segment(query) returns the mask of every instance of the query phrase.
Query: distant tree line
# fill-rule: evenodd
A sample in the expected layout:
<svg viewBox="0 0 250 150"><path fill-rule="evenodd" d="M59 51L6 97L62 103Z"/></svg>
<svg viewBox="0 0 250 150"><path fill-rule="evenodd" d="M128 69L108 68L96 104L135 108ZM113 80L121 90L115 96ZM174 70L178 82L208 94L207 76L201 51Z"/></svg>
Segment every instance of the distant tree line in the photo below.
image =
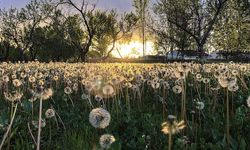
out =
<svg viewBox="0 0 250 150"><path fill-rule="evenodd" d="M125 13L121 15L115 10L106 11L98 9L90 0L31 0L25 7L20 9L14 8L4 9L0 10L0 61L15 61L19 60L24 61L31 61L37 59L43 61L86 61L86 58L96 57L95 58L105 59L109 57L115 49L115 45L121 40L130 41L135 28L139 28L143 46L142 50L144 54L146 49L145 44L147 40L154 41L155 50L160 54L166 55L169 52L176 50L182 51L189 50L195 50L201 59L204 53L210 51L218 50L226 52L250 51L250 0L158 0L156 3L149 0L133 0L134 12Z"/></svg>
<svg viewBox="0 0 250 150"><path fill-rule="evenodd" d="M153 18L149 24L151 30L156 36L156 40L155 45L159 53L164 54L170 51L179 50L183 51L192 49L197 51L197 54L201 57L205 52L217 50L228 51L243 51L250 50L250 0L177 0L179 1L171 0L160 0L154 4L153 11Z"/></svg>
<svg viewBox="0 0 250 150"><path fill-rule="evenodd" d="M95 4L93 4L84 0L79 1L65 0L56 1L48 0L32 0L24 8L18 9L17 8L3 9L0 12L0 61L14 61L18 60L25 61L31 61L37 59L44 61L86 61L86 56L91 57L93 56L103 58L109 57L115 46L116 42L123 38L129 40L132 33L132 29L136 26L138 18L133 12L120 15L114 10L108 11L97 9Z"/></svg>

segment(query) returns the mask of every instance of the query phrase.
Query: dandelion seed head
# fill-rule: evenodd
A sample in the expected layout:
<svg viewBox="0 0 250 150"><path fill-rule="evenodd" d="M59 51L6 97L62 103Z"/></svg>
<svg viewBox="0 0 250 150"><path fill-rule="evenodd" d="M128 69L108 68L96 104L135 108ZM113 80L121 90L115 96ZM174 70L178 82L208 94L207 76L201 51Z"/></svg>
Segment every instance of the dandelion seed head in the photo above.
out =
<svg viewBox="0 0 250 150"><path fill-rule="evenodd" d="M35 128L38 128L39 124L39 121L34 120L33 119L32 124ZM45 119L41 119L41 126L43 129L46 125L46 123Z"/></svg>
<svg viewBox="0 0 250 150"><path fill-rule="evenodd" d="M196 101L196 109L201 110L203 110L205 105L203 102L198 101L197 103Z"/></svg>
<svg viewBox="0 0 250 150"><path fill-rule="evenodd" d="M37 80L36 79L34 76L30 76L29 78L29 82L32 83L33 83Z"/></svg>
<svg viewBox="0 0 250 150"><path fill-rule="evenodd" d="M244 72L248 69L247 68L245 65L241 65L240 68L241 71Z"/></svg>
<svg viewBox="0 0 250 150"><path fill-rule="evenodd" d="M13 86L18 87L22 85L22 82L20 81L21 80L15 79L12 81L13 85Z"/></svg>
<svg viewBox="0 0 250 150"><path fill-rule="evenodd" d="M225 88L228 87L229 82L228 81L225 77L220 77L219 76L218 81L221 86L221 87Z"/></svg>
<svg viewBox="0 0 250 150"><path fill-rule="evenodd" d="M107 134L105 134L101 136L99 142L101 146L103 149L107 149L110 148L111 144L114 143L116 139L115 139L113 135Z"/></svg>
<svg viewBox="0 0 250 150"><path fill-rule="evenodd" d="M240 87L236 84L232 84L231 86L231 83L228 87L228 90L232 92L236 92L239 88Z"/></svg>
<svg viewBox="0 0 250 150"><path fill-rule="evenodd" d="M232 75L237 76L239 74L238 70L232 70Z"/></svg>
<svg viewBox="0 0 250 150"><path fill-rule="evenodd" d="M90 97L85 93L84 92L81 96L81 99L84 100L88 99Z"/></svg>
<svg viewBox="0 0 250 150"><path fill-rule="evenodd" d="M196 74L196 79L199 80L203 77L202 76L201 74Z"/></svg>
<svg viewBox="0 0 250 150"><path fill-rule="evenodd" d="M113 95L115 91L114 92L114 88L110 85L105 85L102 89L103 94L108 96Z"/></svg>
<svg viewBox="0 0 250 150"><path fill-rule="evenodd" d="M44 80L39 80L38 83L38 85L43 86L45 84Z"/></svg>
<svg viewBox="0 0 250 150"><path fill-rule="evenodd" d="M95 100L98 102L100 102L104 99L103 98L102 96L98 94L98 95L95 96Z"/></svg>
<svg viewBox="0 0 250 150"><path fill-rule="evenodd" d="M96 128L100 128L102 129L106 128L109 124L111 119L110 113L106 110L102 108L96 108L92 110L89 115L89 121L92 126Z"/></svg>
<svg viewBox="0 0 250 150"><path fill-rule="evenodd" d="M6 75L5 75L2 77L4 82L6 83L9 82L9 77Z"/></svg>
<svg viewBox="0 0 250 150"><path fill-rule="evenodd" d="M26 78L27 76L28 75L24 72L21 72L20 76L22 77L20 78Z"/></svg>
<svg viewBox="0 0 250 150"><path fill-rule="evenodd" d="M249 96L246 101L248 107L250 108L250 96Z"/></svg>
<svg viewBox="0 0 250 150"><path fill-rule="evenodd" d="M16 74L14 74L11 76L12 79L16 79L17 78Z"/></svg>
<svg viewBox="0 0 250 150"><path fill-rule="evenodd" d="M15 92L9 93L4 92L4 95L5 99L11 102L15 102L20 101L23 95L23 93L17 91L13 91Z"/></svg>
<svg viewBox="0 0 250 150"><path fill-rule="evenodd" d="M51 98L53 94L53 90L50 88L46 89L44 89L41 94L41 98L42 100L46 100L50 98L50 96Z"/></svg>
<svg viewBox="0 0 250 150"><path fill-rule="evenodd" d="M41 79L43 76L43 74L41 72L37 72L36 74L35 72L35 76L37 79Z"/></svg>
<svg viewBox="0 0 250 150"><path fill-rule="evenodd" d="M72 93L72 89L69 87L65 87L64 92L65 94L69 94L68 95Z"/></svg>
<svg viewBox="0 0 250 150"><path fill-rule="evenodd" d="M153 82L152 81L151 86L153 89L158 89L160 87L160 83L158 82Z"/></svg>
<svg viewBox="0 0 250 150"><path fill-rule="evenodd" d="M54 117L55 115L55 111L52 109L47 109L45 113L46 118L49 118L47 119Z"/></svg>
<svg viewBox="0 0 250 150"><path fill-rule="evenodd" d="M56 74L53 78L54 81L58 81L59 78Z"/></svg>
<svg viewBox="0 0 250 150"><path fill-rule="evenodd" d="M182 90L181 86L177 85L172 88L172 89L174 93L179 94L183 91Z"/></svg>
<svg viewBox="0 0 250 150"><path fill-rule="evenodd" d="M204 84L206 84L210 82L210 79L208 78L203 78L202 80Z"/></svg>

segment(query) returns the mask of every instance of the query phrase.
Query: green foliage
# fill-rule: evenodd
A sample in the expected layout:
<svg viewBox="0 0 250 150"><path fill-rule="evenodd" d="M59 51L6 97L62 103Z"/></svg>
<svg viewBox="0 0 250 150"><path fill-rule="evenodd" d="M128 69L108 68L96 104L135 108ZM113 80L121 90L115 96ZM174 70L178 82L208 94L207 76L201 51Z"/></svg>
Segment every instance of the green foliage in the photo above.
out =
<svg viewBox="0 0 250 150"><path fill-rule="evenodd" d="M239 0L229 0L227 6L227 7L224 12L221 16L218 22L215 27L212 39L211 43L215 48L216 49L230 51L248 51L250 48L250 35L249 37L250 29L250 24L248 20L250 19L249 15L249 7L248 9L245 7L250 6L250 3L245 1Z"/></svg>

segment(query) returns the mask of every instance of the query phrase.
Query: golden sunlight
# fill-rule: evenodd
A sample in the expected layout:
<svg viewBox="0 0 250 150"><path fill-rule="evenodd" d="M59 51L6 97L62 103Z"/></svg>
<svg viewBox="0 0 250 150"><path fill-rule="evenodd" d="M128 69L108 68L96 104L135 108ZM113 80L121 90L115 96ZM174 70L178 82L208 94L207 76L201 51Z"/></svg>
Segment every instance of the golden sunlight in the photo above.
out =
<svg viewBox="0 0 250 150"><path fill-rule="evenodd" d="M114 51L112 53L113 56L119 58L139 58L137 57L143 56L143 47L141 42L137 41L132 41L128 43L120 43L116 44ZM146 45L145 51L145 55L150 55L154 54L154 46L153 42L149 41L147 41L145 45Z"/></svg>

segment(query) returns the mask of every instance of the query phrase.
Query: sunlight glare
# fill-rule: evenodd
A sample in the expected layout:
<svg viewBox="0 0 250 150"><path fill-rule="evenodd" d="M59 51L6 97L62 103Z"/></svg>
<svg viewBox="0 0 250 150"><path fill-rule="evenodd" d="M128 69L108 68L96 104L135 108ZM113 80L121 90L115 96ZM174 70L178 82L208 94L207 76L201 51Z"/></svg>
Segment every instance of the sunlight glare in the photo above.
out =
<svg viewBox="0 0 250 150"><path fill-rule="evenodd" d="M112 53L113 56L119 58L137 58L141 56L143 56L143 47L141 42L137 41L132 41L128 43L116 44L114 51ZM154 47L153 42L149 41L147 41L146 44L146 50L145 55L152 55L154 52Z"/></svg>

